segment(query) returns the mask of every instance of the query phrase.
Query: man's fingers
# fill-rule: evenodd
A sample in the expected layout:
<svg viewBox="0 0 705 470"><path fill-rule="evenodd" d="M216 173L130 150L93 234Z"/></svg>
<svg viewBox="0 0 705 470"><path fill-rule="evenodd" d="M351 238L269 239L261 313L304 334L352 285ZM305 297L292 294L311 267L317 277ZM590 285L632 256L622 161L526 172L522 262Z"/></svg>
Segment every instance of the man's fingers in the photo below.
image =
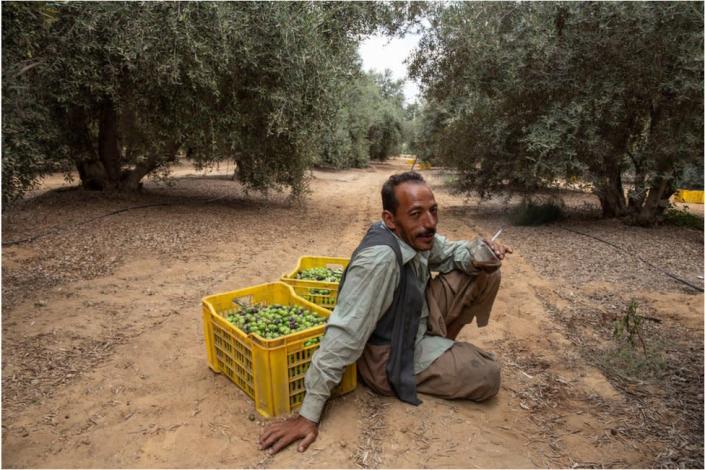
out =
<svg viewBox="0 0 705 470"><path fill-rule="evenodd" d="M263 431L260 436L259 443L263 443L269 439L271 435L278 431L281 426L280 423L273 423L266 427Z"/></svg>
<svg viewBox="0 0 705 470"><path fill-rule="evenodd" d="M297 440L301 437L297 435L287 434L283 434L285 435L281 435L271 448L270 451L273 454L275 454L296 440Z"/></svg>
<svg viewBox="0 0 705 470"><path fill-rule="evenodd" d="M260 440L260 448L263 449L269 448L271 446L281 437L282 433L277 429L272 429L269 433L265 438Z"/></svg>
<svg viewBox="0 0 705 470"><path fill-rule="evenodd" d="M310 432L312 433L307 434L301 442L298 447L298 451L300 452L304 452L309 446L317 437L317 434L314 432Z"/></svg>
<svg viewBox="0 0 705 470"><path fill-rule="evenodd" d="M500 244L498 243L493 243L491 246L496 255L501 259L503 259L505 254L508 253L513 253L513 251L510 246Z"/></svg>
<svg viewBox="0 0 705 470"><path fill-rule="evenodd" d="M269 437L275 430L272 426L268 426L261 434L259 439L259 443L262 445Z"/></svg>

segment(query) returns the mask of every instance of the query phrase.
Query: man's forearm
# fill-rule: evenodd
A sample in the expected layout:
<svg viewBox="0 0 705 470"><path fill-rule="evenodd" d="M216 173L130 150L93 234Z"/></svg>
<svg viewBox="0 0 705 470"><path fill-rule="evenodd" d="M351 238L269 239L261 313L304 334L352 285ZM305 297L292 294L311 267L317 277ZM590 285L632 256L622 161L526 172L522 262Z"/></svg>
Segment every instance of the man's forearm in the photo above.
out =
<svg viewBox="0 0 705 470"><path fill-rule="evenodd" d="M472 265L472 257L468 249L468 242L463 240L455 241L449 241L443 236L437 235L434 241L434 245L429 260L429 270L447 273L454 270L459 270L471 275L477 274L480 271Z"/></svg>
<svg viewBox="0 0 705 470"><path fill-rule="evenodd" d="M322 412L328 398L328 396L316 395L310 392L307 393L298 414L315 423L319 423Z"/></svg>
<svg viewBox="0 0 705 470"><path fill-rule="evenodd" d="M328 325L328 329L321 342L320 348L313 357L305 378L306 395L302 404L299 414L314 422L318 422L326 402L331 395L332 391L341 381L346 368L355 362L360 356L368 337L372 330L367 326L354 322L343 325L333 323Z"/></svg>
<svg viewBox="0 0 705 470"><path fill-rule="evenodd" d="M326 334L321 345L318 355L311 364L305 378L306 393L299 414L309 420L318 423L325 404L334 389L341 380L346 366L356 360L357 356L353 354L330 354L327 349L335 343L336 334Z"/></svg>

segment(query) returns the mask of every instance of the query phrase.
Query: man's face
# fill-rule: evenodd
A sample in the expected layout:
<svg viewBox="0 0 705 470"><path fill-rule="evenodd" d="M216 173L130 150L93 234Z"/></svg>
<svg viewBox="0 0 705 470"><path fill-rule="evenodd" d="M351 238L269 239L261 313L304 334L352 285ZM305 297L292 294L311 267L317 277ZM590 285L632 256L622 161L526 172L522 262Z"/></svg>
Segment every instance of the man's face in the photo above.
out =
<svg viewBox="0 0 705 470"><path fill-rule="evenodd" d="M414 182L404 182L395 187L395 196L399 203L395 215L388 211L383 211L383 219L386 225L398 236L417 251L426 251L432 248L438 220L437 205L431 190L426 184Z"/></svg>

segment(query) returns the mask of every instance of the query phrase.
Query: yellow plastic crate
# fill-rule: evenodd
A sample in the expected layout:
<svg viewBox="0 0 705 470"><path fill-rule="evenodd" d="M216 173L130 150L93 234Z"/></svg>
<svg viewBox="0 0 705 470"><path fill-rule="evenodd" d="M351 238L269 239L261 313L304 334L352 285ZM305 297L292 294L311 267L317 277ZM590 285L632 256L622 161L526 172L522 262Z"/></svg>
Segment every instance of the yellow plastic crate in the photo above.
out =
<svg viewBox="0 0 705 470"><path fill-rule="evenodd" d="M293 287L297 295L326 309L333 310L337 302L337 295L338 283L296 279L297 273L307 269L320 267L339 268L345 269L350 262L350 258L311 256L300 257L294 270L289 273L282 275L281 281Z"/></svg>
<svg viewBox="0 0 705 470"><path fill-rule="evenodd" d="M209 296L203 298L203 323L209 367L215 372L224 374L250 397L255 401L255 407L260 414L266 417L273 417L294 411L301 406L305 393L304 378L313 354L319 347L318 343L304 347L305 341L323 336L325 325L319 325L306 330L269 340L255 334L246 334L227 321L227 315L239 311L240 307L232 302L236 298L241 305L266 304L297 305L308 309L325 318L329 318L329 311L297 296L292 287L280 282L274 282ZM336 396L356 389L357 380L355 363L346 368L340 384L333 392Z"/></svg>
<svg viewBox="0 0 705 470"><path fill-rule="evenodd" d="M319 306L331 311L336 307L337 299L338 283L332 283L316 281L291 279L282 279L283 282L292 287L297 295ZM312 283L316 283L315 287Z"/></svg>
<svg viewBox="0 0 705 470"><path fill-rule="evenodd" d="M684 203L688 203L703 204L705 198L704 196L705 192L701 190L692 190L678 189L674 195L674 201Z"/></svg>
<svg viewBox="0 0 705 470"><path fill-rule="evenodd" d="M409 167L411 169L418 170L429 170L433 169L431 163L418 161L414 167L413 162L412 163Z"/></svg>
<svg viewBox="0 0 705 470"><path fill-rule="evenodd" d="M424 162L420 160L417 160L413 158L406 158L404 159L405 163L409 166L409 169L420 170L430 170L432 169L432 165L428 162Z"/></svg>

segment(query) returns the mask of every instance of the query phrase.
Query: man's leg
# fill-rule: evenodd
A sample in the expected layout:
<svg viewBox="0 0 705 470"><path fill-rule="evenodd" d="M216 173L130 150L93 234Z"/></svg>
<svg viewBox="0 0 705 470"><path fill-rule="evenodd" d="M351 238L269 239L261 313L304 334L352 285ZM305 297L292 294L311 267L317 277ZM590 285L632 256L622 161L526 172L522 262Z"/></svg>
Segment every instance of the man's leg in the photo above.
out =
<svg viewBox="0 0 705 470"><path fill-rule="evenodd" d="M477 327L482 327L487 325L493 304L500 285L501 277L500 269L490 273L482 272L476 276L470 276L457 270L446 274L440 274L431 280L426 291L426 297L429 308L428 333L455 339L463 326L472 322L473 318L477 318Z"/></svg>
<svg viewBox="0 0 705 470"><path fill-rule="evenodd" d="M496 395L500 386L500 369L499 365L490 354L466 342L456 342L450 349L445 352L426 369L416 375L417 391L449 399L467 399L475 401L484 401Z"/></svg>
<svg viewBox="0 0 705 470"><path fill-rule="evenodd" d="M457 271L446 274L441 274L431 281L426 293L429 310L429 333L455 339L462 327L476 318L478 326L485 326L488 322L491 309L499 287L501 276L498 270L492 273L482 273L472 277ZM500 385L500 368L493 355L467 342L457 342L426 369L417 375L417 391L451 399L459 398L482 401L492 397L498 392Z"/></svg>

